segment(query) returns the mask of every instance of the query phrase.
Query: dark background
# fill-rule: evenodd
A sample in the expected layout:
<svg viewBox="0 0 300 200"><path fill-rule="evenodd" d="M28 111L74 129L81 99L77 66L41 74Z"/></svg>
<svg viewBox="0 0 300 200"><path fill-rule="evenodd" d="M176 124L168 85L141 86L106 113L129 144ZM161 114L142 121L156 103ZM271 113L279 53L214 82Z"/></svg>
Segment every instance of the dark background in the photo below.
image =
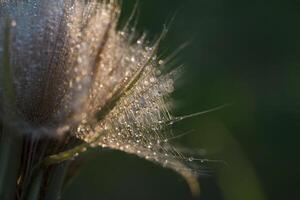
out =
<svg viewBox="0 0 300 200"><path fill-rule="evenodd" d="M220 159L226 161L227 165L209 163L211 172L199 177L201 185L203 200L233 200L300 199L300 161L298 151L300 120L300 30L299 26L300 16L300 1L252 0L253 1L228 0L140 0L137 32L147 31L150 39L159 35L163 26L177 13L167 36L161 45L161 53L170 53L188 40L189 44L175 59L177 63L186 65L182 80L174 94L175 101L179 102L175 113L180 114L192 113L227 103L232 105L221 110L181 122L174 127L181 130L195 130L190 134L178 140L187 147L205 152L205 157L211 159ZM88 155L89 159L73 182L66 190L62 200L92 199L111 200L122 199L126 200L169 199L187 200L192 198L188 188L183 179L172 171L127 154L113 151L96 150ZM123 0L124 11L122 20L128 17L136 1Z"/></svg>

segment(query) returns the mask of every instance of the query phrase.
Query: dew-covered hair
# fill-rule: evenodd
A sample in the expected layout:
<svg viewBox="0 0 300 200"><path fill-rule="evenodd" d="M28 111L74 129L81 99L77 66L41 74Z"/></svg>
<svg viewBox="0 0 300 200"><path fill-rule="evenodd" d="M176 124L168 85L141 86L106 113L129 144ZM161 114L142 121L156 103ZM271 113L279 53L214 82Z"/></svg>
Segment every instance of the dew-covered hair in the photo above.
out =
<svg viewBox="0 0 300 200"><path fill-rule="evenodd" d="M178 74L177 69L164 74L164 62L157 59L156 53L160 38L153 42L149 42L144 35L138 37L126 26L117 31L120 8L116 1L80 0L0 0L0 44L9 41L9 48L0 47L0 59L4 56L5 51L9 52L16 100L16 111L20 124L25 124L27 128L26 132L33 134L42 134L53 136L64 134L69 134L91 145L112 148L136 155L174 170L184 176L195 193L198 189L198 184L195 177L194 171L184 164L185 158L168 140L172 136L169 124L175 119L169 112L172 104L170 98L170 94L174 89L173 83ZM0 83L0 97L3 96L4 90ZM6 38L4 31L10 29L10 34ZM1 72L0 78L1 84L4 79ZM0 100L2 107L5 103Z"/></svg>

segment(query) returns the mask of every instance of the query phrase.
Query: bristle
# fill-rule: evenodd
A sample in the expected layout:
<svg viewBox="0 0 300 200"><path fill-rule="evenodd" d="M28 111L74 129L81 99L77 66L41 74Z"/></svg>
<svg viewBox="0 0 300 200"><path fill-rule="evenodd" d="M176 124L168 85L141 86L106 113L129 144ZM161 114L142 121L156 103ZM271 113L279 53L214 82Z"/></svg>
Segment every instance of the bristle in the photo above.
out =
<svg viewBox="0 0 300 200"><path fill-rule="evenodd" d="M113 60L118 60L119 67L125 70L112 71L107 79L114 78L118 81L125 77L125 83L117 84L118 86L122 86L134 78L134 71L144 70L139 75L138 79L134 83L113 105L108 104L113 99L107 99L105 103L109 105L109 112L105 113L101 116L100 121L94 121L86 120L78 128L77 136L94 146L98 146L107 147L124 151L128 153L135 154L146 159L160 164L165 167L171 168L178 172L190 181L194 178L195 180L194 172L182 163L186 158L166 141L172 136L167 122L174 119L169 112L170 94L174 91L173 81L173 77L179 73L175 70L168 74L160 74L163 69L162 61L158 61L153 53L155 47L151 47L147 46L138 39L135 44L129 44L123 39L114 41L121 43L115 46L124 48L119 50L123 54L119 58L117 53L112 53L109 55L116 55ZM113 77L115 73L118 73L118 78ZM121 33L115 37L122 37ZM99 93L99 87L95 92ZM116 94L112 91L112 95ZM108 81L108 85L111 85Z"/></svg>
<svg viewBox="0 0 300 200"><path fill-rule="evenodd" d="M171 138L175 138L168 124L188 117L174 118L170 113L171 100L170 95L174 89L174 80L180 73L178 69L168 73L163 73L165 63L157 58L156 53L159 40L150 45L143 34L138 40L134 34L128 31L128 24L120 31L116 30L120 10L115 1L80 0L76 1L72 0L8 0L0 3L0 17L7 17L13 21L10 50L12 55L11 62L14 73L14 81L19 118L30 127L28 132L39 134L45 132L55 136L70 132L71 136L79 138L93 146L99 146L112 148L136 155L174 170L185 177L194 193L198 192L199 187L195 177L194 171L185 165L186 158L167 141ZM4 25L0 23L0 32ZM0 37L0 43L5 39ZM161 37L165 35L165 29Z"/></svg>

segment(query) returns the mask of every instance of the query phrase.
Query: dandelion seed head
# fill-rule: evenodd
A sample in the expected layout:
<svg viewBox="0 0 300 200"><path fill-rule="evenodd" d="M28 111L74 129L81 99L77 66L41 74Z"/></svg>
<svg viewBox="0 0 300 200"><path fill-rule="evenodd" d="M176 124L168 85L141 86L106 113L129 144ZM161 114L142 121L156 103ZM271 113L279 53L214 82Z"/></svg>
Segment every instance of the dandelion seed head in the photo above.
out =
<svg viewBox="0 0 300 200"><path fill-rule="evenodd" d="M68 132L72 136L79 138L93 147L100 146L119 150L130 153L175 170L185 177L194 191L197 191L198 184L194 175L194 171L184 164L187 159L169 143L168 138L172 137L170 122L175 119L170 113L171 102L170 95L174 89L174 79L181 73L177 70L167 73L162 73L165 62L157 58L156 52L159 41L152 44L145 39L145 34L135 40L133 32L126 27L120 30L116 29L120 12L119 7L115 1L110 2L93 0L88 1L82 0L6 0L0 2L0 18L8 17L11 21L10 49L10 64L13 71L13 82L16 95L17 113L23 121L31 127L29 131L38 133L45 132L55 135ZM2 19L0 25L0 44L5 40L3 31L7 27ZM0 97L4 95L0 83ZM0 57L3 57L3 49L0 49Z"/></svg>

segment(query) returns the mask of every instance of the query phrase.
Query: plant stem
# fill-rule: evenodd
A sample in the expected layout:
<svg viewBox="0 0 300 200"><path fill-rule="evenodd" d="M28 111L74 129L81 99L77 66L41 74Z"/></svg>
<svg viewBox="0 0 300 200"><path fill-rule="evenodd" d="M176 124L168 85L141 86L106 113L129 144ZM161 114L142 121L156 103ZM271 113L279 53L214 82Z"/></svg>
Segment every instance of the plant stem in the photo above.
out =
<svg viewBox="0 0 300 200"><path fill-rule="evenodd" d="M21 135L11 127L6 124L2 124L2 132L0 140L0 200L10 200L14 198L16 190L18 174L20 166L23 139ZM5 37L3 46L4 50L3 56L1 64L1 70L3 89L3 101L6 106L4 111L5 113L5 118L12 121L14 120L15 106L15 93L13 85L13 81L12 70L10 64L10 31L11 21L7 19L5 30Z"/></svg>
<svg viewBox="0 0 300 200"><path fill-rule="evenodd" d="M89 146L89 144L88 143L84 143L82 144L77 146L69 150L53 155L50 156L45 159L42 164L45 166L54 165L52 164L57 164L70 159L77 156L80 153L86 150Z"/></svg>

